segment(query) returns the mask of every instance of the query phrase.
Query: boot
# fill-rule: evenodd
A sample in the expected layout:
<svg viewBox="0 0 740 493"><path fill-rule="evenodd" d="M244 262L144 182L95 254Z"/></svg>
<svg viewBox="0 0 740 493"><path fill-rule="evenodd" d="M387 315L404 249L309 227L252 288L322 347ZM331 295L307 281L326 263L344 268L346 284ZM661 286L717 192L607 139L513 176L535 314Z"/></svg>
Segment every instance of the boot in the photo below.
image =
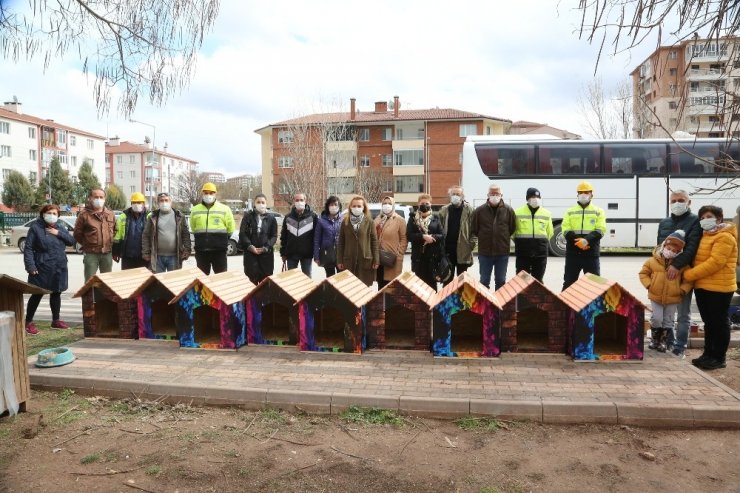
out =
<svg viewBox="0 0 740 493"><path fill-rule="evenodd" d="M662 332L662 328L656 327L652 327L651 330L651 341L648 347L649 349L653 350L657 350L658 348L659 341L661 332Z"/></svg>
<svg viewBox="0 0 740 493"><path fill-rule="evenodd" d="M660 335L659 338L657 351L665 353L667 350L667 344L668 330L666 329L661 329Z"/></svg>

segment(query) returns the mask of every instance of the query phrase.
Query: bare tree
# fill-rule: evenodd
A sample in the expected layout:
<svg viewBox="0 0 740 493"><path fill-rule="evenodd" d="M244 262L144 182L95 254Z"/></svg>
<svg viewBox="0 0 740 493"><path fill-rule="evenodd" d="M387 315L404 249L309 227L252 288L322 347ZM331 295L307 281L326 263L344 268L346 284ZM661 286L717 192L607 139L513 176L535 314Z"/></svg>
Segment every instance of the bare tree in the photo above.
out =
<svg viewBox="0 0 740 493"><path fill-rule="evenodd" d="M187 202L194 206L201 201L202 185L207 182L207 175L196 170L192 170L188 173L182 174L177 177L177 190L175 200L179 202Z"/></svg>
<svg viewBox="0 0 740 493"><path fill-rule="evenodd" d="M632 134L632 127L633 119L631 82L627 79L621 81L611 95L605 94L602 80L596 77L583 88L578 100L578 108L588 132L595 137L601 139L630 138Z"/></svg>
<svg viewBox="0 0 740 493"><path fill-rule="evenodd" d="M171 95L181 92L188 85L195 67L196 55L218 14L220 0L30 0L26 9L22 8L24 2L0 2L0 47L4 58L11 60L42 58L45 69L68 54L82 55L83 72L95 74L95 82L93 91L99 115L109 113L112 97L119 92L116 105L120 114L128 118L134 111L140 95L145 94L153 105L163 105Z"/></svg>
<svg viewBox="0 0 740 493"><path fill-rule="evenodd" d="M355 192L364 197L370 203L379 203L388 193L386 189L386 182L392 179L392 173L383 173L368 167L361 167L357 174L355 183Z"/></svg>

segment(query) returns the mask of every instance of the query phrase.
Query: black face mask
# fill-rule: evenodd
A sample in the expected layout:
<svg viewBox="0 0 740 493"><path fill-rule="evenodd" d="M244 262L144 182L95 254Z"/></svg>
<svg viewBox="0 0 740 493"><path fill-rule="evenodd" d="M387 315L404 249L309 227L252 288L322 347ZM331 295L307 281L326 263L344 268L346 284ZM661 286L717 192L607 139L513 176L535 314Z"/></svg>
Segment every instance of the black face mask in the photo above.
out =
<svg viewBox="0 0 740 493"><path fill-rule="evenodd" d="M424 213L429 212L431 208L430 206L426 204L423 204L419 206L419 211Z"/></svg>

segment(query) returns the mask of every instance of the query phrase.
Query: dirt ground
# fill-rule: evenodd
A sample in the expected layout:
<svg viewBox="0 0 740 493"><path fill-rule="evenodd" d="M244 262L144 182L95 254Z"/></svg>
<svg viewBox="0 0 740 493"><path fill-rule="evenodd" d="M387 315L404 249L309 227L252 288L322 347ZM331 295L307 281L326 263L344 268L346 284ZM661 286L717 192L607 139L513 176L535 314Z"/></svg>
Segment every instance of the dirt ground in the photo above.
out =
<svg viewBox="0 0 740 493"><path fill-rule="evenodd" d="M122 400L79 396L67 390L57 393L34 392L27 411L16 418L0 418L0 492L55 491L145 492L278 491L315 492L446 492L613 491L618 492L689 491L740 492L740 430L661 430L619 426L558 426L469 418L451 422L399 415L388 411L352 409L340 416L327 417L269 410L256 412L235 408L204 408L139 401L135 396ZM740 351L734 350L727 369L716 372L712 376L740 391Z"/></svg>

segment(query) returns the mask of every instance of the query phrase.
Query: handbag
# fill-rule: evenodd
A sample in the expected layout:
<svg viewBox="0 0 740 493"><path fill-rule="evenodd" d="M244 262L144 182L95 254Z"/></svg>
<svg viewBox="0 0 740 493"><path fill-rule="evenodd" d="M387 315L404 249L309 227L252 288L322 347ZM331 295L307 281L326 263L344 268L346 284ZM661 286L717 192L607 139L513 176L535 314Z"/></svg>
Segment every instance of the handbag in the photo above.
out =
<svg viewBox="0 0 740 493"><path fill-rule="evenodd" d="M321 248L319 254L319 258L322 267L335 267L337 260L337 255L336 246L332 245L331 247Z"/></svg>
<svg viewBox="0 0 740 493"><path fill-rule="evenodd" d="M443 254L438 256L435 260L434 271L434 276L437 281L443 283L447 283L452 279L453 275L452 267L447 256L448 255Z"/></svg>
<svg viewBox="0 0 740 493"><path fill-rule="evenodd" d="M386 250L380 249L379 254L380 265L389 268L394 267L397 261L397 255L394 253Z"/></svg>

